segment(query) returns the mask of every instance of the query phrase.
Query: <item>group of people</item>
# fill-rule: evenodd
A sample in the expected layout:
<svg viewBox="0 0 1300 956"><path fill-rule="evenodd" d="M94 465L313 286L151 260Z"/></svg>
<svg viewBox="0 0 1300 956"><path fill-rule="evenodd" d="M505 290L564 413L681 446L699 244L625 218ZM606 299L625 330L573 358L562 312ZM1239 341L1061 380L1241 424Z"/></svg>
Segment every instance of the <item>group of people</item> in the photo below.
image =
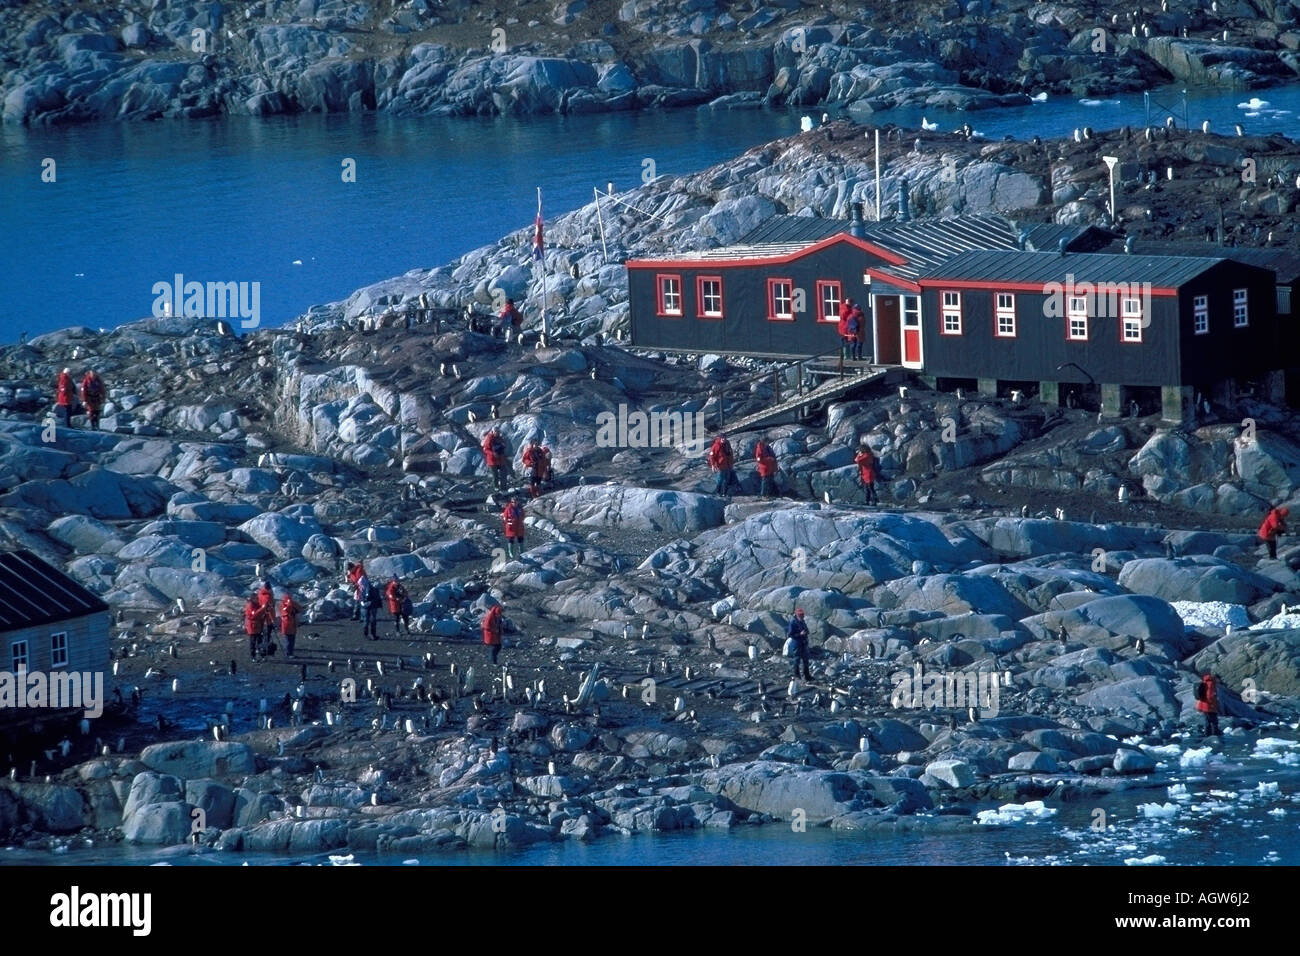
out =
<svg viewBox="0 0 1300 956"><path fill-rule="evenodd" d="M862 361L863 357L863 348L865 340L867 323L863 310L852 298L846 298L840 306L837 329L841 342L841 357L846 360Z"/></svg>
<svg viewBox="0 0 1300 956"><path fill-rule="evenodd" d="M407 590L395 573L383 587L372 582L362 561L346 563L346 577L353 590L353 609L352 620L363 622L362 639L378 640L378 615L381 608L385 606L392 617L396 634L411 635L410 618L413 612L413 603Z"/></svg>
<svg viewBox="0 0 1300 956"><path fill-rule="evenodd" d="M104 383L96 370L90 369L83 374L79 388L80 402L84 409L90 427L97 430L100 424L101 414L107 398L107 391ZM57 378L55 389L55 405L62 412L65 427L71 427L71 419L77 402L78 392L70 368L64 368Z"/></svg>
<svg viewBox="0 0 1300 956"><path fill-rule="evenodd" d="M277 648L272 639L277 624L284 640L286 657L293 658L298 626L298 617L302 608L289 591L285 590L277 607L275 602L274 593L268 581L263 581L259 590L248 598L244 611L245 632L249 641L249 656L254 661L272 656Z"/></svg>
<svg viewBox="0 0 1300 956"><path fill-rule="evenodd" d="M707 453L707 463L716 476L714 494L730 497L732 486L739 488L740 484L735 474L735 453L726 435L720 433L714 440ZM755 444L753 456L760 481L760 496L770 498L776 495L776 475L778 471L778 458L771 445L761 437ZM880 469L877 457L865 440L854 459L868 504L875 505L879 503L876 487Z"/></svg>
<svg viewBox="0 0 1300 956"><path fill-rule="evenodd" d="M554 475L551 450L534 437L530 439L521 454L521 463L529 476L529 497L537 497L545 486L553 481ZM494 426L483 435L480 447L486 466L492 475L495 488L500 492L508 489L510 453L508 446L499 429Z"/></svg>

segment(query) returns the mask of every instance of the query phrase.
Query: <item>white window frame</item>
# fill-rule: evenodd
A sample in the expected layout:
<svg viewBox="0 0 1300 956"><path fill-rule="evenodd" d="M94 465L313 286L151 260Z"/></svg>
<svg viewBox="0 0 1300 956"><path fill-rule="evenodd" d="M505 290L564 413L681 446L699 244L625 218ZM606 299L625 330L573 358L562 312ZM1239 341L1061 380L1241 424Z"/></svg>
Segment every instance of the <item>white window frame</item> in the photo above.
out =
<svg viewBox="0 0 1300 956"><path fill-rule="evenodd" d="M660 284L659 299L662 309L662 314L668 316L679 317L683 316L683 299L682 280L680 276L672 275L661 275L657 278ZM676 302L675 307L669 307L670 298L675 298ZM668 287L670 283L676 287L674 291L670 291Z"/></svg>
<svg viewBox="0 0 1300 956"><path fill-rule="evenodd" d="M1233 316L1234 328L1241 328L1248 327L1249 321L1248 292L1246 288L1233 289Z"/></svg>
<svg viewBox="0 0 1300 956"><path fill-rule="evenodd" d="M1015 307L1015 293L995 293L995 337L1006 338L1017 338ZM1006 330L1004 330L1004 319L1006 323ZM1003 304L1004 298L1008 304Z"/></svg>
<svg viewBox="0 0 1300 956"><path fill-rule="evenodd" d="M11 654L10 658L11 672L16 673L27 670L30 660L30 649L29 642L25 639L11 642ZM21 653L18 651L21 646Z"/></svg>
<svg viewBox="0 0 1300 956"><path fill-rule="evenodd" d="M1143 315L1141 299L1134 296L1130 296L1122 298L1121 342L1132 344L1140 344L1143 338L1142 333L1142 325Z"/></svg>
<svg viewBox="0 0 1300 956"><path fill-rule="evenodd" d="M963 334L962 323L962 296L959 291L951 290L943 290L941 298L942 305L941 314L941 330L944 335L953 335L958 336Z"/></svg>
<svg viewBox="0 0 1300 956"><path fill-rule="evenodd" d="M722 279L718 276L699 276L700 299L699 306L700 317L709 318L723 318L722 303ZM716 286L716 294L709 293L707 288L711 285ZM709 303L711 299L716 299L716 307L710 307Z"/></svg>
<svg viewBox="0 0 1300 956"><path fill-rule="evenodd" d="M1200 335L1209 333L1209 322L1208 295L1196 295L1193 300L1194 322L1194 334Z"/></svg>
<svg viewBox="0 0 1300 956"><path fill-rule="evenodd" d="M1087 298L1082 296L1071 296L1068 301L1067 324L1067 341L1088 341L1089 334L1088 321ZM1076 323L1078 322L1083 334L1076 333Z"/></svg>
<svg viewBox="0 0 1300 956"><path fill-rule="evenodd" d="M69 646L68 635L66 631L51 633L50 644L50 653L51 669L60 668L65 668L69 666Z"/></svg>

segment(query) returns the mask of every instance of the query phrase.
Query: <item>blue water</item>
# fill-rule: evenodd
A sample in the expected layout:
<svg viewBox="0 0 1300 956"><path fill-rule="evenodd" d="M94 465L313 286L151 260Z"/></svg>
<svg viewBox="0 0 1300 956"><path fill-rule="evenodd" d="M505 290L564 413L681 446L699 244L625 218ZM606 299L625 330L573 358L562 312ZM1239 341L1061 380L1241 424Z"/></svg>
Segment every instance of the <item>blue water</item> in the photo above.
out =
<svg viewBox="0 0 1300 956"><path fill-rule="evenodd" d="M696 171L799 128L797 112L679 110L570 117L400 119L379 114L222 119L41 128L0 127L0 340L78 324L109 327L152 313L155 282L171 282L175 273L200 282L260 281L262 325L281 325L316 304L342 299L359 287L416 268L430 268L532 223L538 186L544 189L544 214L549 218L590 201L593 187L628 189L640 184L647 159L661 175ZM1139 94L1094 101L1058 97L1022 108L962 113L910 110L871 114L864 120L919 128L923 116L948 131L967 121L990 138L1066 135L1082 124L1101 129L1145 123L1144 98ZM1300 85L1252 93L1192 93L1187 106L1193 124L1208 119L1225 133L1238 121L1250 132L1300 135ZM1152 100L1182 109L1178 90L1162 90ZM55 160L56 183L41 182L42 160ZM343 183L343 160L356 160L356 183ZM1262 111L1237 108L1252 95L1269 102ZM1152 122L1164 122L1157 105Z"/></svg>

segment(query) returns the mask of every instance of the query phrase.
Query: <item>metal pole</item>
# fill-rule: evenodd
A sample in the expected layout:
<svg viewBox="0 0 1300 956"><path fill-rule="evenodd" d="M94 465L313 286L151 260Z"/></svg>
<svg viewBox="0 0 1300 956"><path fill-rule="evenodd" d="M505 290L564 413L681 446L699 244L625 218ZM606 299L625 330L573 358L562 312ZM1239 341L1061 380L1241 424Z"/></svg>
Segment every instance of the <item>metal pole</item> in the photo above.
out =
<svg viewBox="0 0 1300 956"><path fill-rule="evenodd" d="M875 128L875 171L876 213L875 218L877 222L881 221L881 184L880 161L880 147L879 128Z"/></svg>
<svg viewBox="0 0 1300 956"><path fill-rule="evenodd" d="M600 202L600 194L597 187L593 187L593 191L597 208L599 228L602 246L602 262L607 263L608 259L603 219Z"/></svg>

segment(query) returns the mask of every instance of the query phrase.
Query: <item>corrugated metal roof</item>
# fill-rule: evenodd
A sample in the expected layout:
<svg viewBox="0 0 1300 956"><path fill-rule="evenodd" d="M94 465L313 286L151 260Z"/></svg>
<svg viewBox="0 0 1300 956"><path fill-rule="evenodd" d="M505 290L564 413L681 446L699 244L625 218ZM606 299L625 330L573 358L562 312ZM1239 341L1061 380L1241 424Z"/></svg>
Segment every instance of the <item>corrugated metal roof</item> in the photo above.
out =
<svg viewBox="0 0 1300 956"><path fill-rule="evenodd" d="M747 259L783 256L798 252L809 247L813 243L803 242L788 242L786 243L770 243L754 245L736 245L703 250L697 250L667 257L675 261L731 259Z"/></svg>
<svg viewBox="0 0 1300 956"><path fill-rule="evenodd" d="M27 550L0 553L0 631L6 632L80 617L109 609L105 602L62 572L54 568Z"/></svg>
<svg viewBox="0 0 1300 956"><path fill-rule="evenodd" d="M808 245L850 230L851 220L805 216L779 215L770 218L740 238L737 244L752 245L772 243L796 243Z"/></svg>
<svg viewBox="0 0 1300 956"><path fill-rule="evenodd" d="M1157 256L1211 257L1229 259L1274 271L1278 281L1284 284L1291 284L1300 278L1300 254L1293 250L1282 248L1266 248L1247 246L1230 246L1190 241L1148 240L1136 239L1134 246L1134 254ZM1098 251L1123 254L1123 240L1116 240Z"/></svg>
<svg viewBox="0 0 1300 956"><path fill-rule="evenodd" d="M959 254L923 272L920 278L1038 284L1065 281L1068 274L1075 282L1148 283L1157 288L1171 288L1181 286L1223 260L1222 258L1090 253L1060 255L1056 253L1020 251L984 251Z"/></svg>

